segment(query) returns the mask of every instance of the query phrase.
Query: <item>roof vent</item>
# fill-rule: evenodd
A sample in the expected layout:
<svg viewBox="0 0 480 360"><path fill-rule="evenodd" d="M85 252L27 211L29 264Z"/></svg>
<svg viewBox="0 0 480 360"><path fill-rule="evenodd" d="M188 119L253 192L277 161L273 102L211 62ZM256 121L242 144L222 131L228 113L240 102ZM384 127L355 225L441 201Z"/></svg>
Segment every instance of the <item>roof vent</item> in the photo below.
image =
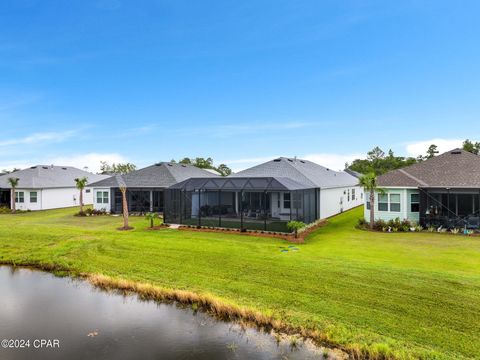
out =
<svg viewBox="0 0 480 360"><path fill-rule="evenodd" d="M156 163L155 166L161 166L161 163Z"/></svg>
<svg viewBox="0 0 480 360"><path fill-rule="evenodd" d="M166 164L169 166L174 166L170 163Z"/></svg>
<svg viewBox="0 0 480 360"><path fill-rule="evenodd" d="M67 170L67 168L66 167L62 167L63 170Z"/></svg>
<svg viewBox="0 0 480 360"><path fill-rule="evenodd" d="M42 166L43 169L48 169L48 166Z"/></svg>
<svg viewBox="0 0 480 360"><path fill-rule="evenodd" d="M184 164L180 165L185 168L188 167Z"/></svg>
<svg viewBox="0 0 480 360"><path fill-rule="evenodd" d="M300 160L300 162L304 164L305 162L306 161Z"/></svg>
<svg viewBox="0 0 480 360"><path fill-rule="evenodd" d="M293 160L289 158L288 161L293 162Z"/></svg>
<svg viewBox="0 0 480 360"><path fill-rule="evenodd" d="M36 166L32 166L31 169L36 169L38 167Z"/></svg>
<svg viewBox="0 0 480 360"><path fill-rule="evenodd" d="M277 159L272 160L275 162L281 162L281 158L277 158Z"/></svg>
<svg viewBox="0 0 480 360"><path fill-rule="evenodd" d="M452 155L456 155L461 154L461 151L459 150L455 150L451 152Z"/></svg>

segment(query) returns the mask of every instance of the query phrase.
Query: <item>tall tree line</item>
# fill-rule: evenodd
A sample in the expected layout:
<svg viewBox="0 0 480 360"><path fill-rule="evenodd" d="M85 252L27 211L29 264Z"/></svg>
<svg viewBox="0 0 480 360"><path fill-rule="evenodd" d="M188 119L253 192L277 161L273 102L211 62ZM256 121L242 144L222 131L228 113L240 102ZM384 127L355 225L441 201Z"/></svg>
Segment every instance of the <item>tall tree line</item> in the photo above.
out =
<svg viewBox="0 0 480 360"><path fill-rule="evenodd" d="M376 146L367 153L366 159L357 159L350 163L345 163L345 168L364 174L371 174L380 175L392 170L398 169L423 161L427 160L435 156L439 153L437 145L431 144L426 151L425 155L420 155L416 157L408 157L396 156L391 149L386 153L379 146ZM480 155L480 142L473 141L466 139L462 146L463 150L470 152L477 155Z"/></svg>

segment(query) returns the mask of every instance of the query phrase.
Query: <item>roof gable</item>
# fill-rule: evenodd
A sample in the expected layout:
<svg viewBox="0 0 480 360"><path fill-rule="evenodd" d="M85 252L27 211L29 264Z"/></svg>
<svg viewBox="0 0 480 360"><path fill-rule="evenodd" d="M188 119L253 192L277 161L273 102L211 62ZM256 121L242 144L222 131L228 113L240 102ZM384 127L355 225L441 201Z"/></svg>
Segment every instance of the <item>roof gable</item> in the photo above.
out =
<svg viewBox="0 0 480 360"><path fill-rule="evenodd" d="M358 184L358 179L351 175L345 172L337 172L307 160L287 158L281 157L231 175L231 177L286 177L307 187L314 188L330 188L348 186L354 186Z"/></svg>
<svg viewBox="0 0 480 360"><path fill-rule="evenodd" d="M19 180L18 188L36 189L49 188L56 188L75 187L75 178L79 178L86 177L90 183L110 177L105 175L98 175L74 167L64 166L42 165L32 166L32 167L1 176L0 179L0 188L11 188L7 178L18 178Z"/></svg>
<svg viewBox="0 0 480 360"><path fill-rule="evenodd" d="M192 177L217 177L219 176L207 171L191 165L167 162L161 162L123 175L121 175L127 187L134 188L138 187L161 188L166 188ZM92 186L99 187L118 187L118 184L114 177L112 178L94 183Z"/></svg>
<svg viewBox="0 0 480 360"><path fill-rule="evenodd" d="M460 149L454 149L422 162L417 163L401 169L391 171L383 175L379 176L377 181L378 185L386 187L390 186L427 187L458 188L480 188L480 156Z"/></svg>

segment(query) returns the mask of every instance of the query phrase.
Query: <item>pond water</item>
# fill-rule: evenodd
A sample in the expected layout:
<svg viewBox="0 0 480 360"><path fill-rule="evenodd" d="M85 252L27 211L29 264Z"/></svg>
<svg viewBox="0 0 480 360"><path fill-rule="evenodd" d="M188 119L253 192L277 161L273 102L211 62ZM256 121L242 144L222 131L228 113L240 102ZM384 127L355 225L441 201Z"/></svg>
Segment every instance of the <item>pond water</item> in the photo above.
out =
<svg viewBox="0 0 480 360"><path fill-rule="evenodd" d="M134 295L125 296L96 289L85 281L56 277L51 274L24 268L0 266L0 339L23 339L25 348L15 349L0 347L0 359L312 359L322 358L323 353L304 343L293 350L288 341L277 343L272 336L253 329L242 330L240 325L219 321L202 312L195 312L175 305L141 301ZM14 346L22 345L18 342Z"/></svg>

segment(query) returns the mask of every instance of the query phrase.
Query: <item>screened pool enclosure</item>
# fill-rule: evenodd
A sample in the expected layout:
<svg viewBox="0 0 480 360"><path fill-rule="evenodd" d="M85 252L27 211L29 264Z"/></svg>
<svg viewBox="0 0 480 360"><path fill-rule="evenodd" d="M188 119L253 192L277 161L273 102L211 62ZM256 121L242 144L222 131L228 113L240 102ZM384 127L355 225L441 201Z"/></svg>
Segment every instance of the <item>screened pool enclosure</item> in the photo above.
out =
<svg viewBox="0 0 480 360"><path fill-rule="evenodd" d="M294 220L310 223L318 219L318 190L314 188L308 188L292 179L280 177L244 178L192 178L179 183L165 190L165 200L164 219L165 223L228 228L237 228L243 230L259 230L281 232L287 232L287 222Z"/></svg>

